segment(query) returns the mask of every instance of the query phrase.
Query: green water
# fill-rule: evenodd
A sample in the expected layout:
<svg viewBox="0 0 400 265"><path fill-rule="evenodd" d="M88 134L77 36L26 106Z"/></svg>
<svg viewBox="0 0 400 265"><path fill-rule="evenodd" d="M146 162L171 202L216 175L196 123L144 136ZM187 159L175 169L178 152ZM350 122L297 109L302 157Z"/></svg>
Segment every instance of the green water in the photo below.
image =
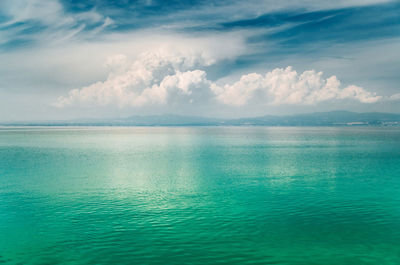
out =
<svg viewBox="0 0 400 265"><path fill-rule="evenodd" d="M193 128L143 128L0 128L0 264L260 264L325 264L340 265L375 264L379 265L400 264L400 128L245 128L241 127Z"/></svg>

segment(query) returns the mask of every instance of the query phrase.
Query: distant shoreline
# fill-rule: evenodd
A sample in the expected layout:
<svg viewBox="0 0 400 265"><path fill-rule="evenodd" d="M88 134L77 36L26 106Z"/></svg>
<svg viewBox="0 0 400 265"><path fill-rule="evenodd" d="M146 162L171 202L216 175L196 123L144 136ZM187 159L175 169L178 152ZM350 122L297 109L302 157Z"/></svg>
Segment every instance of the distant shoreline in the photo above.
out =
<svg viewBox="0 0 400 265"><path fill-rule="evenodd" d="M54 126L99 127L145 127L181 127L185 126L200 127L211 126L215 127L226 126L253 126L294 127L311 127L315 126L320 127L363 127L367 126L382 127L400 127L400 114L371 112L373 113L361 113L345 111L333 111L331 112L322 112L303 114L277 116L269 115L257 117L239 118L233 119L213 118L193 116L171 115L133 116L124 118L106 119L81 119L71 120L23 121L6 121L0 122L0 126L21 126L25 127L30 126L43 126L50 127Z"/></svg>
<svg viewBox="0 0 400 265"><path fill-rule="evenodd" d="M99 128L104 127L126 128L130 127L134 128L135 127L216 127L214 128L221 127L289 127L338 127L336 128L345 127L360 127L358 128L367 127L400 127L400 124L394 124L396 125L388 124L368 124L358 125L338 124L316 125L222 125L199 125L193 124L171 125L136 125L127 125L123 124L119 125L113 125L101 124L97 125L87 124L22 124L0 124L0 128L68 128L72 128L97 127Z"/></svg>

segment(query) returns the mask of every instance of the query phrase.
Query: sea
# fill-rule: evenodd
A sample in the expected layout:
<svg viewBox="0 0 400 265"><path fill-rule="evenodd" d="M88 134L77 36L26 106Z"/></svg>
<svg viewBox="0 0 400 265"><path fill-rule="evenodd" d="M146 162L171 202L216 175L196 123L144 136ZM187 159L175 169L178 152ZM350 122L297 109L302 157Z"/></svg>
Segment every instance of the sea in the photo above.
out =
<svg viewBox="0 0 400 265"><path fill-rule="evenodd" d="M400 127L351 127L0 127L0 264L28 265L87 264L202 264L373 265L400 265Z"/></svg>

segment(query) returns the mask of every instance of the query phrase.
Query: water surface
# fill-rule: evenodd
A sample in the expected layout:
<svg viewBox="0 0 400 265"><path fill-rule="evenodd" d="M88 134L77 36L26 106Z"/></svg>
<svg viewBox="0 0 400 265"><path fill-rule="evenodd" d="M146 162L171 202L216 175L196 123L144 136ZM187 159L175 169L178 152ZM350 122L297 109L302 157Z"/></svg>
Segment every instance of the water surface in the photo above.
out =
<svg viewBox="0 0 400 265"><path fill-rule="evenodd" d="M363 264L400 265L400 128L327 128L199 127L65 128L0 128L0 264L192 264L347 264L352 265Z"/></svg>

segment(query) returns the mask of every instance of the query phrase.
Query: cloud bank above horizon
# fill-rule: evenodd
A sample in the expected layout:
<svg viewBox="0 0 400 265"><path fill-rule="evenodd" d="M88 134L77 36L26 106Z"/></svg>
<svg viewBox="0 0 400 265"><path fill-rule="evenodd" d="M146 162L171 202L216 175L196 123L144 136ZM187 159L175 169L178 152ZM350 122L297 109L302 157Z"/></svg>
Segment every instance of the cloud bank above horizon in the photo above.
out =
<svg viewBox="0 0 400 265"><path fill-rule="evenodd" d="M144 105L160 104L162 105L180 102L194 104L208 104L212 101L233 106L243 106L250 103L263 105L270 104L312 104L323 101L348 99L352 99L364 103L374 103L383 98L375 93L369 92L362 88L354 85L343 87L336 76L323 79L323 73L309 70L299 74L289 66L285 68L277 68L265 74L252 73L241 76L239 80L231 84L220 82L214 82L207 79L207 73L202 68L217 62L201 52L188 54L170 50L164 50L157 52L147 52L139 55L138 59L131 61L124 55L116 55L108 59L106 64L110 71L106 80L102 82L97 82L83 88L71 90L68 95L59 97L53 105L60 108L77 105L104 106L114 104L121 108L128 107L140 107Z"/></svg>
<svg viewBox="0 0 400 265"><path fill-rule="evenodd" d="M159 114L168 113L213 116L248 116L264 114L287 114L298 112L338 110L399 112L400 90L400 2L391 0L344 1L288 0L284 1L262 0L239 1L235 0L211 1L200 0L190 1L128 0L123 2L102 0L90 1L54 0L5 0L0 2L0 120L13 120L119 116L138 114Z"/></svg>

